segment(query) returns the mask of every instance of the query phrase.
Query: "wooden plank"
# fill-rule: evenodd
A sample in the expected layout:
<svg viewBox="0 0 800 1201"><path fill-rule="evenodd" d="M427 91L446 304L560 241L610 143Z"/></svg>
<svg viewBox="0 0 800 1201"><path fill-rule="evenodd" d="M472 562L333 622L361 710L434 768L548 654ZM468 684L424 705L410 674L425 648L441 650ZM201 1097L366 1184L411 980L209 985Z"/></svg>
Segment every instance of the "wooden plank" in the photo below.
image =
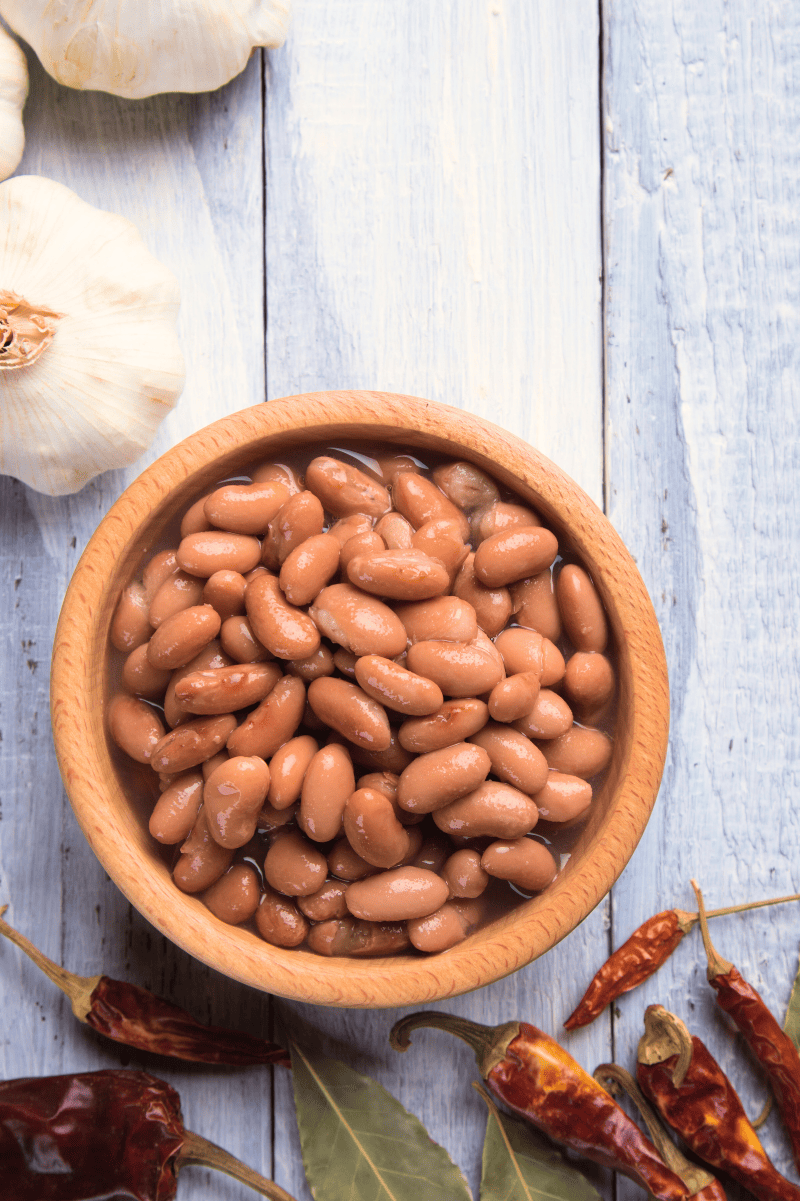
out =
<svg viewBox="0 0 800 1201"><path fill-rule="evenodd" d="M670 755L661 800L638 855L651 869L628 871L614 892L614 936L620 941L644 918L668 904L693 908L689 877L697 875L712 906L799 891L800 822L792 800L798 785L797 673L798 447L800 311L797 304L800 239L793 216L800 175L797 135L800 14L789 2L756 8L745 0L694 5L683 0L666 7L651 0L609 0L605 7L605 165L609 514L637 558L661 620L670 665L673 709ZM759 1111L764 1091L726 1027L715 1015L696 935L648 986L622 1001L615 1035L619 1061L631 1066L645 1003L660 1001L700 1031L740 1089L749 1113ZM745 970L776 1013L783 1013L797 962L797 910L788 907L718 921L713 934L720 951ZM762 1136L779 1169L797 1179L774 1114Z"/></svg>
<svg viewBox="0 0 800 1201"><path fill-rule="evenodd" d="M411 393L468 408L527 438L564 467L598 500L602 495L597 6L575 0L565 6L510 4L380 5L350 0L335 8L310 0L298 8L287 46L271 55L267 103L267 166L268 396L275 397L319 388L370 387ZM388 1049L386 1035L398 1012L342 1011L280 1004L284 1027L313 1032L321 1048L379 1079L425 1122L433 1138L445 1145L477 1189L485 1110L466 1083L475 1073L472 1053L443 1034L422 1032L402 1061ZM523 1016L555 1033L576 999L574 981L588 979L609 943L601 909L558 949L516 976L443 1007L491 1024ZM276 1079L276 1179L300 1199L311 1197L303 1179L288 1082ZM591 1066L610 1054L607 1021L569 1039L575 1053Z"/></svg>

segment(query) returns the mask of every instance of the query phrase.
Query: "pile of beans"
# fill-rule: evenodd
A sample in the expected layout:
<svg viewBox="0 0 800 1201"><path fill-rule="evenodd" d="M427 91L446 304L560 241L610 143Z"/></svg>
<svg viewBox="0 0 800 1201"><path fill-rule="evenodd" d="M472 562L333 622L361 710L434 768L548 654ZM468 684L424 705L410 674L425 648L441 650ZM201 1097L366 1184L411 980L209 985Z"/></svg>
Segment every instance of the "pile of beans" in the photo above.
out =
<svg viewBox="0 0 800 1201"><path fill-rule="evenodd" d="M177 548L157 552L121 596L111 627L112 645L125 656L108 710L109 731L119 749L157 773L160 787L149 830L161 844L179 848L172 871L178 889L198 894L222 922L251 923L266 942L285 947L304 945L321 954L361 956L448 949L497 912L548 886L557 874L556 833L585 821L592 799L592 780L608 766L615 679L603 606L586 570L560 556L557 539L530 508L502 493L493 480L468 462L445 462L431 469L408 455L366 456L353 450L329 450L296 464L262 464L244 482L224 483L195 502L183 516Z"/></svg>

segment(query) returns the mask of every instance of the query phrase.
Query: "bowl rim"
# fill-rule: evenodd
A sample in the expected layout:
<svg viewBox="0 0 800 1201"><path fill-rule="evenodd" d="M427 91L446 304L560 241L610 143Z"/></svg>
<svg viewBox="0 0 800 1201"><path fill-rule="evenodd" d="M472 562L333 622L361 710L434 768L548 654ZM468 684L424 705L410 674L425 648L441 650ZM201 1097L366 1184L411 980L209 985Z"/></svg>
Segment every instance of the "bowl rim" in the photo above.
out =
<svg viewBox="0 0 800 1201"><path fill-rule="evenodd" d="M106 872L138 911L170 940L207 965L253 987L293 999L325 1005L379 1008L426 1003L457 995L499 980L544 954L586 918L616 881L639 841L656 800L667 749L669 702L666 660L655 613L636 565L604 514L567 474L520 438L467 411L411 396L373 391L336 391L301 394L259 404L223 417L180 442L137 477L107 513L86 546L67 589L55 635L51 679L51 716L56 753L65 787L81 829ZM605 811L591 819L575 850L592 850L586 863L576 857L548 890L445 953L422 958L330 959L308 952L271 946L248 931L221 924L199 900L176 889L163 862L154 860L150 836L135 816L112 766L104 727L104 660L110 619L141 528L176 508L174 490L195 496L204 480L226 478L219 462L252 463L271 455L264 443L323 442L334 439L432 442L476 463L532 501L549 523L569 529L570 541L595 580L607 609L625 682L626 706L620 705Z"/></svg>

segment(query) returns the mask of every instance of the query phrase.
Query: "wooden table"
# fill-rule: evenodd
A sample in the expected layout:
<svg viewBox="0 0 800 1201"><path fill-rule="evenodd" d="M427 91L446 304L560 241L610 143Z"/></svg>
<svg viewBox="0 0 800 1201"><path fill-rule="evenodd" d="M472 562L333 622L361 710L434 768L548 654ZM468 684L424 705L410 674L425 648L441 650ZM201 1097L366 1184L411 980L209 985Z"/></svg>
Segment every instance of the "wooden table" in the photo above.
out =
<svg viewBox="0 0 800 1201"><path fill-rule="evenodd" d="M688 878L698 876L712 906L800 891L798 668L800 261L797 213L800 190L800 9L790 1L605 0L601 20L592 2L303 0L285 48L253 58L243 75L217 94L130 102L60 89L33 62L23 171L58 179L94 205L132 217L152 251L178 274L183 295L179 330L189 369L184 395L149 453L130 469L101 476L73 498L49 499L1 478L0 895L14 924L74 971L125 976L174 998L204 1019L267 1031L274 1019L381 1081L426 1123L464 1170L477 1194L484 1107L470 1089L472 1053L439 1033L425 1032L402 1062L386 1046L394 1012L332 1011L275 1001L216 975L159 937L106 879L74 822L57 770L48 722L48 661L60 602L85 541L126 484L169 445L217 417L260 400L314 389L358 387L403 391L465 407L516 431L565 468L604 508L636 558L661 621L672 681L672 739L659 803L639 848L612 894L561 946L523 972L448 1006L491 1024L522 1015L555 1034L597 966L644 919L665 906L693 907ZM0 946L2 1069L6 1077L132 1064L157 1070L181 1090L187 1123L307 1199L286 1072L218 1073L168 1066L105 1045L71 1019L67 1005L15 949ZM764 1090L713 1007L696 934L654 980L565 1044L588 1069L611 1057L631 1067L645 1004L659 1000L683 1017L734 1075L751 1114L760 1108ZM717 922L714 937L782 1015L797 964L799 910L787 906ZM181 1180L181 1201L250 1196L235 1182L191 1168ZM762 1133L778 1167L792 1175L788 1146L773 1114Z"/></svg>

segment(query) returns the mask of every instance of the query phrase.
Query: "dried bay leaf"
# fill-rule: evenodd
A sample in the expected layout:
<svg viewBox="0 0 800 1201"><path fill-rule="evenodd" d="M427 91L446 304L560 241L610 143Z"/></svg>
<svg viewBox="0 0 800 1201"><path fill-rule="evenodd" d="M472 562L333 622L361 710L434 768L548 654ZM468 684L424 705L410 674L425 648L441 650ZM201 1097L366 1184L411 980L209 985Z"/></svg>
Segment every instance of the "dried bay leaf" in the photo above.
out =
<svg viewBox="0 0 800 1201"><path fill-rule="evenodd" d="M473 1084L489 1108L483 1155L480 1201L601 1201L600 1195L585 1177L524 1122L500 1112L487 1092L479 1084Z"/></svg>
<svg viewBox="0 0 800 1201"><path fill-rule="evenodd" d="M784 1029L796 1048L800 1051L800 965L794 981L787 1009L784 1025Z"/></svg>
<svg viewBox="0 0 800 1201"><path fill-rule="evenodd" d="M473 1201L467 1183L444 1149L433 1142L421 1122L402 1107L382 1086L338 1061L314 1056L292 1043L291 1047L295 1103L305 1171L311 1192L318 1201L423 1201L430 1197L440 1201Z"/></svg>

